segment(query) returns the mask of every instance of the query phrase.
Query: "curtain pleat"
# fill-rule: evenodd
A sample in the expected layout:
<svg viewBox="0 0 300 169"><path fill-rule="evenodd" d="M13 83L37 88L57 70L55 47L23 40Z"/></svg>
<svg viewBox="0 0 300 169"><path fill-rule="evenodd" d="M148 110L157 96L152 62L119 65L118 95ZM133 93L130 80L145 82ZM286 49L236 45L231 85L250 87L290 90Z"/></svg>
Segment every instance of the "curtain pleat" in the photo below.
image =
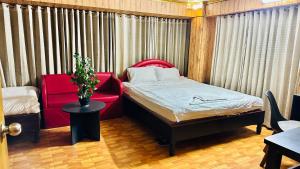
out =
<svg viewBox="0 0 300 169"><path fill-rule="evenodd" d="M72 70L69 70L74 72L75 71L75 67L76 63L75 62L75 57L74 59L73 55L76 51L77 53L76 48L76 35L75 18L75 14L74 9L71 9L70 16L69 14L70 23L69 21L70 27L70 34L71 50L70 57L71 57L70 59L71 65L70 65Z"/></svg>
<svg viewBox="0 0 300 169"><path fill-rule="evenodd" d="M211 84L219 86L264 98L264 102L266 113L265 123L269 126L270 116L268 102L263 93L267 90L271 90L276 98L280 109L283 115L288 118L290 115L292 96L299 87L300 57L300 50L298 46L300 45L300 17L299 6L286 7L266 10L249 12L239 14L217 17L217 27L212 72Z"/></svg>
<svg viewBox="0 0 300 169"><path fill-rule="evenodd" d="M27 58L25 42L23 16L22 10L20 5L16 5L16 9L11 12L13 20L15 20L18 22L12 22L12 32L16 32L14 33L13 34L13 44L15 48L16 46L16 50L14 50L15 67L17 84L22 86L28 84L30 84L29 74L27 64Z"/></svg>
<svg viewBox="0 0 300 169"><path fill-rule="evenodd" d="M91 63L94 68L95 63L94 62L94 53L93 49L94 51L93 43L94 39L93 38L94 34L93 36L93 22L92 13L90 10L87 14L86 19L86 24L87 22L86 29L86 35L87 33L86 38L87 36L86 40L87 52L87 56L91 58Z"/></svg>
<svg viewBox="0 0 300 169"><path fill-rule="evenodd" d="M108 47L103 45L106 44L104 38L104 28L105 28L104 25L105 21L104 20L104 13L101 13L100 20L100 24L99 29L103 30L103 31L100 31L100 46L103 46L105 46L101 48L101 47L100 48L100 71L105 71L106 67L105 69L105 49Z"/></svg>
<svg viewBox="0 0 300 169"><path fill-rule="evenodd" d="M75 23L76 27L76 49L77 53L82 54L81 43L81 28L80 24L81 26L80 17L80 11L78 10L76 10L75 18L76 22L75 20L76 25Z"/></svg>
<svg viewBox="0 0 300 169"><path fill-rule="evenodd" d="M9 86L15 86L17 85L16 80L15 67L14 52L13 48L12 35L11 20L9 8L7 4L3 4L1 5L0 14L0 44L2 48L0 51L0 58L2 63L4 75L5 82L2 86L4 87Z"/></svg>
<svg viewBox="0 0 300 169"><path fill-rule="evenodd" d="M35 14L34 23L35 21L34 28L34 32L35 36L34 41L36 41L35 48L35 50L36 56L40 56L38 57L36 57L37 77L38 79L43 75L47 74L46 67L46 62L45 49L45 45L44 41L45 41L44 35L43 24L42 10L41 7L37 7Z"/></svg>
<svg viewBox="0 0 300 169"><path fill-rule="evenodd" d="M72 62L73 54L74 54L72 50L71 39L71 32L72 34L70 27L70 20L69 16L71 13L68 9L64 9L63 11L64 21L65 26L64 27L65 31L64 32L65 34L63 35L65 42L65 47L66 63L66 72L68 72L72 71L71 66L72 66Z"/></svg>
<svg viewBox="0 0 300 169"><path fill-rule="evenodd" d="M47 7L45 12L44 15L45 22L44 26L45 34L45 43L46 47L45 50L47 62L47 73L50 74L54 74L54 66L53 51L52 28L51 14L50 9L51 8Z"/></svg>
<svg viewBox="0 0 300 169"><path fill-rule="evenodd" d="M116 47L116 58L117 71L120 73L127 67L143 59L154 59L152 58L162 59L166 60L176 65L183 74L187 66L185 63L186 56L186 52L188 25L188 20L168 19L153 17L140 17L116 14L115 24L116 32L116 41L120 43Z"/></svg>
<svg viewBox="0 0 300 169"><path fill-rule="evenodd" d="M33 27L33 15L32 8L31 6L27 6L27 7L25 10L25 14L24 21L25 21L24 25L25 39L26 50L28 58L28 62L27 64L29 68L30 80L31 83L30 84L36 85L37 81L36 65L35 48L34 34Z"/></svg>
<svg viewBox="0 0 300 169"><path fill-rule="evenodd" d="M58 31L59 37L58 35L59 40L58 40L60 44L60 52L61 68L62 73L67 73L67 66L66 43L65 31L66 31L65 27L65 23L64 10L62 9L58 9Z"/></svg>
<svg viewBox="0 0 300 169"><path fill-rule="evenodd" d="M54 66L57 74L61 74L62 72L62 68L61 70L62 65L61 60L61 54L60 52L61 50L59 34L60 31L59 26L58 14L58 10L59 9L55 8L53 10L53 16L54 24L53 29L54 33L53 38L55 43L54 48L55 52L54 52L56 57L55 58L55 62Z"/></svg>
<svg viewBox="0 0 300 169"><path fill-rule="evenodd" d="M154 17L149 17L121 14L91 11L38 6L34 7L17 5L13 6L2 3L0 9L0 74L3 87L31 85L38 86L41 75L66 73L75 70L75 61L73 56L76 52L85 57L89 57L95 70L103 72L109 71L121 75L125 69L135 63L144 59L164 59L176 65L184 75L187 66L188 32L189 21L182 19L170 19Z"/></svg>
<svg viewBox="0 0 300 169"><path fill-rule="evenodd" d="M100 36L99 31L100 33L99 25L100 27L99 18L99 12L96 12L96 14L92 16L92 22L94 23L92 27L92 28L94 31L93 35L92 35L94 39L92 42L93 44L93 52L94 56L93 61L93 65L95 69L95 71L99 72L100 70Z"/></svg>

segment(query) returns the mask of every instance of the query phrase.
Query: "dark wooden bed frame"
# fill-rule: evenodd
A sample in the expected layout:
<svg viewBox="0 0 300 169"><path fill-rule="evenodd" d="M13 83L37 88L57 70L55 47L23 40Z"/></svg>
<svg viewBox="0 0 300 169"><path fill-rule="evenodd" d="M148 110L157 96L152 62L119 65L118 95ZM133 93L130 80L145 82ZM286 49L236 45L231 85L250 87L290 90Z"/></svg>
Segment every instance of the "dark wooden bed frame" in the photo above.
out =
<svg viewBox="0 0 300 169"><path fill-rule="evenodd" d="M179 122L172 122L149 109L137 101L131 98L124 94L123 101L124 108L126 114L140 121L152 129L157 137L166 139L169 145L169 155L171 156L175 155L175 147L178 142L212 134L247 126L252 125L257 125L256 131L257 135L261 133L262 126L264 119L264 111L260 110L260 109L243 113L236 115L217 116L191 120ZM165 68L170 68L175 66L165 61L152 59L153 60L145 60L134 65L131 67L136 67L157 66ZM126 70L121 78L123 82L127 81L127 73Z"/></svg>
<svg viewBox="0 0 300 169"><path fill-rule="evenodd" d="M22 127L22 131L19 136L15 136L15 137L7 135L8 140L8 143L12 143L30 140L31 141L35 143L39 142L40 136L40 122L41 116L40 118L40 113L28 113L30 114L11 115L9 115L5 116L5 120L7 125L11 124L12 123L20 123Z"/></svg>

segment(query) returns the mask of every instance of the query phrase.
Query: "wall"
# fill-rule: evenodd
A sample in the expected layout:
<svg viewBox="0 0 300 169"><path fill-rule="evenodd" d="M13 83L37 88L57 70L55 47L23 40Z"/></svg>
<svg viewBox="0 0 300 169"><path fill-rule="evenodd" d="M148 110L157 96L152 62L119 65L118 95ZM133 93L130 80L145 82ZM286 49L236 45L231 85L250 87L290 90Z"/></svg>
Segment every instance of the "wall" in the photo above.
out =
<svg viewBox="0 0 300 169"><path fill-rule="evenodd" d="M188 18L198 16L202 16L202 10L194 11L196 10L187 9L185 4L168 2L155 0L0 0L0 2L3 2L11 4L27 4L44 6L59 7L78 9L82 9L100 11L104 11L117 12L131 14L152 16L156 16L178 18Z"/></svg>
<svg viewBox="0 0 300 169"><path fill-rule="evenodd" d="M300 0L284 0L279 2L269 3L265 3L267 4L262 3L262 0L228 0L223 2L208 4L206 7L205 12L206 16L213 16L229 14L242 12L256 10L269 8L274 7L278 7L283 6L292 5L300 3Z"/></svg>
<svg viewBox="0 0 300 169"><path fill-rule="evenodd" d="M207 4L204 13L205 17L197 17L192 20L191 30L191 34L189 60L189 69L188 74L189 78L202 82L209 83L212 63L213 52L215 32L216 24L215 25L216 16L249 11L254 10L291 5L295 4L300 3L300 0L287 0L279 2L273 3L264 4L259 0L229 0L221 2Z"/></svg>
<svg viewBox="0 0 300 169"><path fill-rule="evenodd" d="M192 19L191 26L190 43L189 58L189 62L188 77L195 80L208 83L210 79L210 70L211 70L213 50L215 34L215 30L216 18L214 17L209 18L207 17L197 17Z"/></svg>

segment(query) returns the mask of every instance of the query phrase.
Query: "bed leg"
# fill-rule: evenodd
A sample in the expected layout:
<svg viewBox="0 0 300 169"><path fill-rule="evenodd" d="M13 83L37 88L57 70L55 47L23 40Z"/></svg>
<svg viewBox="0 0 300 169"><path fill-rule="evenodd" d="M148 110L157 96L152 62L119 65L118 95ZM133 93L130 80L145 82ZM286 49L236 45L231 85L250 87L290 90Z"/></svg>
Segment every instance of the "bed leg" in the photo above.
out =
<svg viewBox="0 0 300 169"><path fill-rule="evenodd" d="M175 154L175 142L171 141L169 144L169 156L174 156Z"/></svg>
<svg viewBox="0 0 300 169"><path fill-rule="evenodd" d="M257 124L256 130L256 134L261 134L262 126L262 124Z"/></svg>
<svg viewBox="0 0 300 169"><path fill-rule="evenodd" d="M171 133L169 141L169 156L174 156L175 154L175 150L176 142L174 137L174 133L173 129L171 129Z"/></svg>
<svg viewBox="0 0 300 169"><path fill-rule="evenodd" d="M39 131L37 131L34 133L33 142L34 143L38 143L40 140L40 136Z"/></svg>
<svg viewBox="0 0 300 169"><path fill-rule="evenodd" d="M38 143L40 140L40 127L41 115L39 114L37 118L36 128L33 134L33 141L34 143Z"/></svg>

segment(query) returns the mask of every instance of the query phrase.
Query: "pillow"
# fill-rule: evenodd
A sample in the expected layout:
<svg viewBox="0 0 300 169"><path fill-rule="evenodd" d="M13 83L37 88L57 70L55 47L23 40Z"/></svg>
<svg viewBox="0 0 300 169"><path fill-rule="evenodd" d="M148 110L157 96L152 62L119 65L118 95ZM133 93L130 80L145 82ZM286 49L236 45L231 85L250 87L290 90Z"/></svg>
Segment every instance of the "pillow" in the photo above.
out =
<svg viewBox="0 0 300 169"><path fill-rule="evenodd" d="M128 68L127 71L127 75L130 83L134 83L149 82L153 82L157 81L157 76L156 78L154 67L152 66L150 67L142 67L138 68L132 67L134 68Z"/></svg>
<svg viewBox="0 0 300 169"><path fill-rule="evenodd" d="M180 78L180 74L178 69L174 68L163 68L157 67L155 70L158 81L162 81L175 80L179 80Z"/></svg>

